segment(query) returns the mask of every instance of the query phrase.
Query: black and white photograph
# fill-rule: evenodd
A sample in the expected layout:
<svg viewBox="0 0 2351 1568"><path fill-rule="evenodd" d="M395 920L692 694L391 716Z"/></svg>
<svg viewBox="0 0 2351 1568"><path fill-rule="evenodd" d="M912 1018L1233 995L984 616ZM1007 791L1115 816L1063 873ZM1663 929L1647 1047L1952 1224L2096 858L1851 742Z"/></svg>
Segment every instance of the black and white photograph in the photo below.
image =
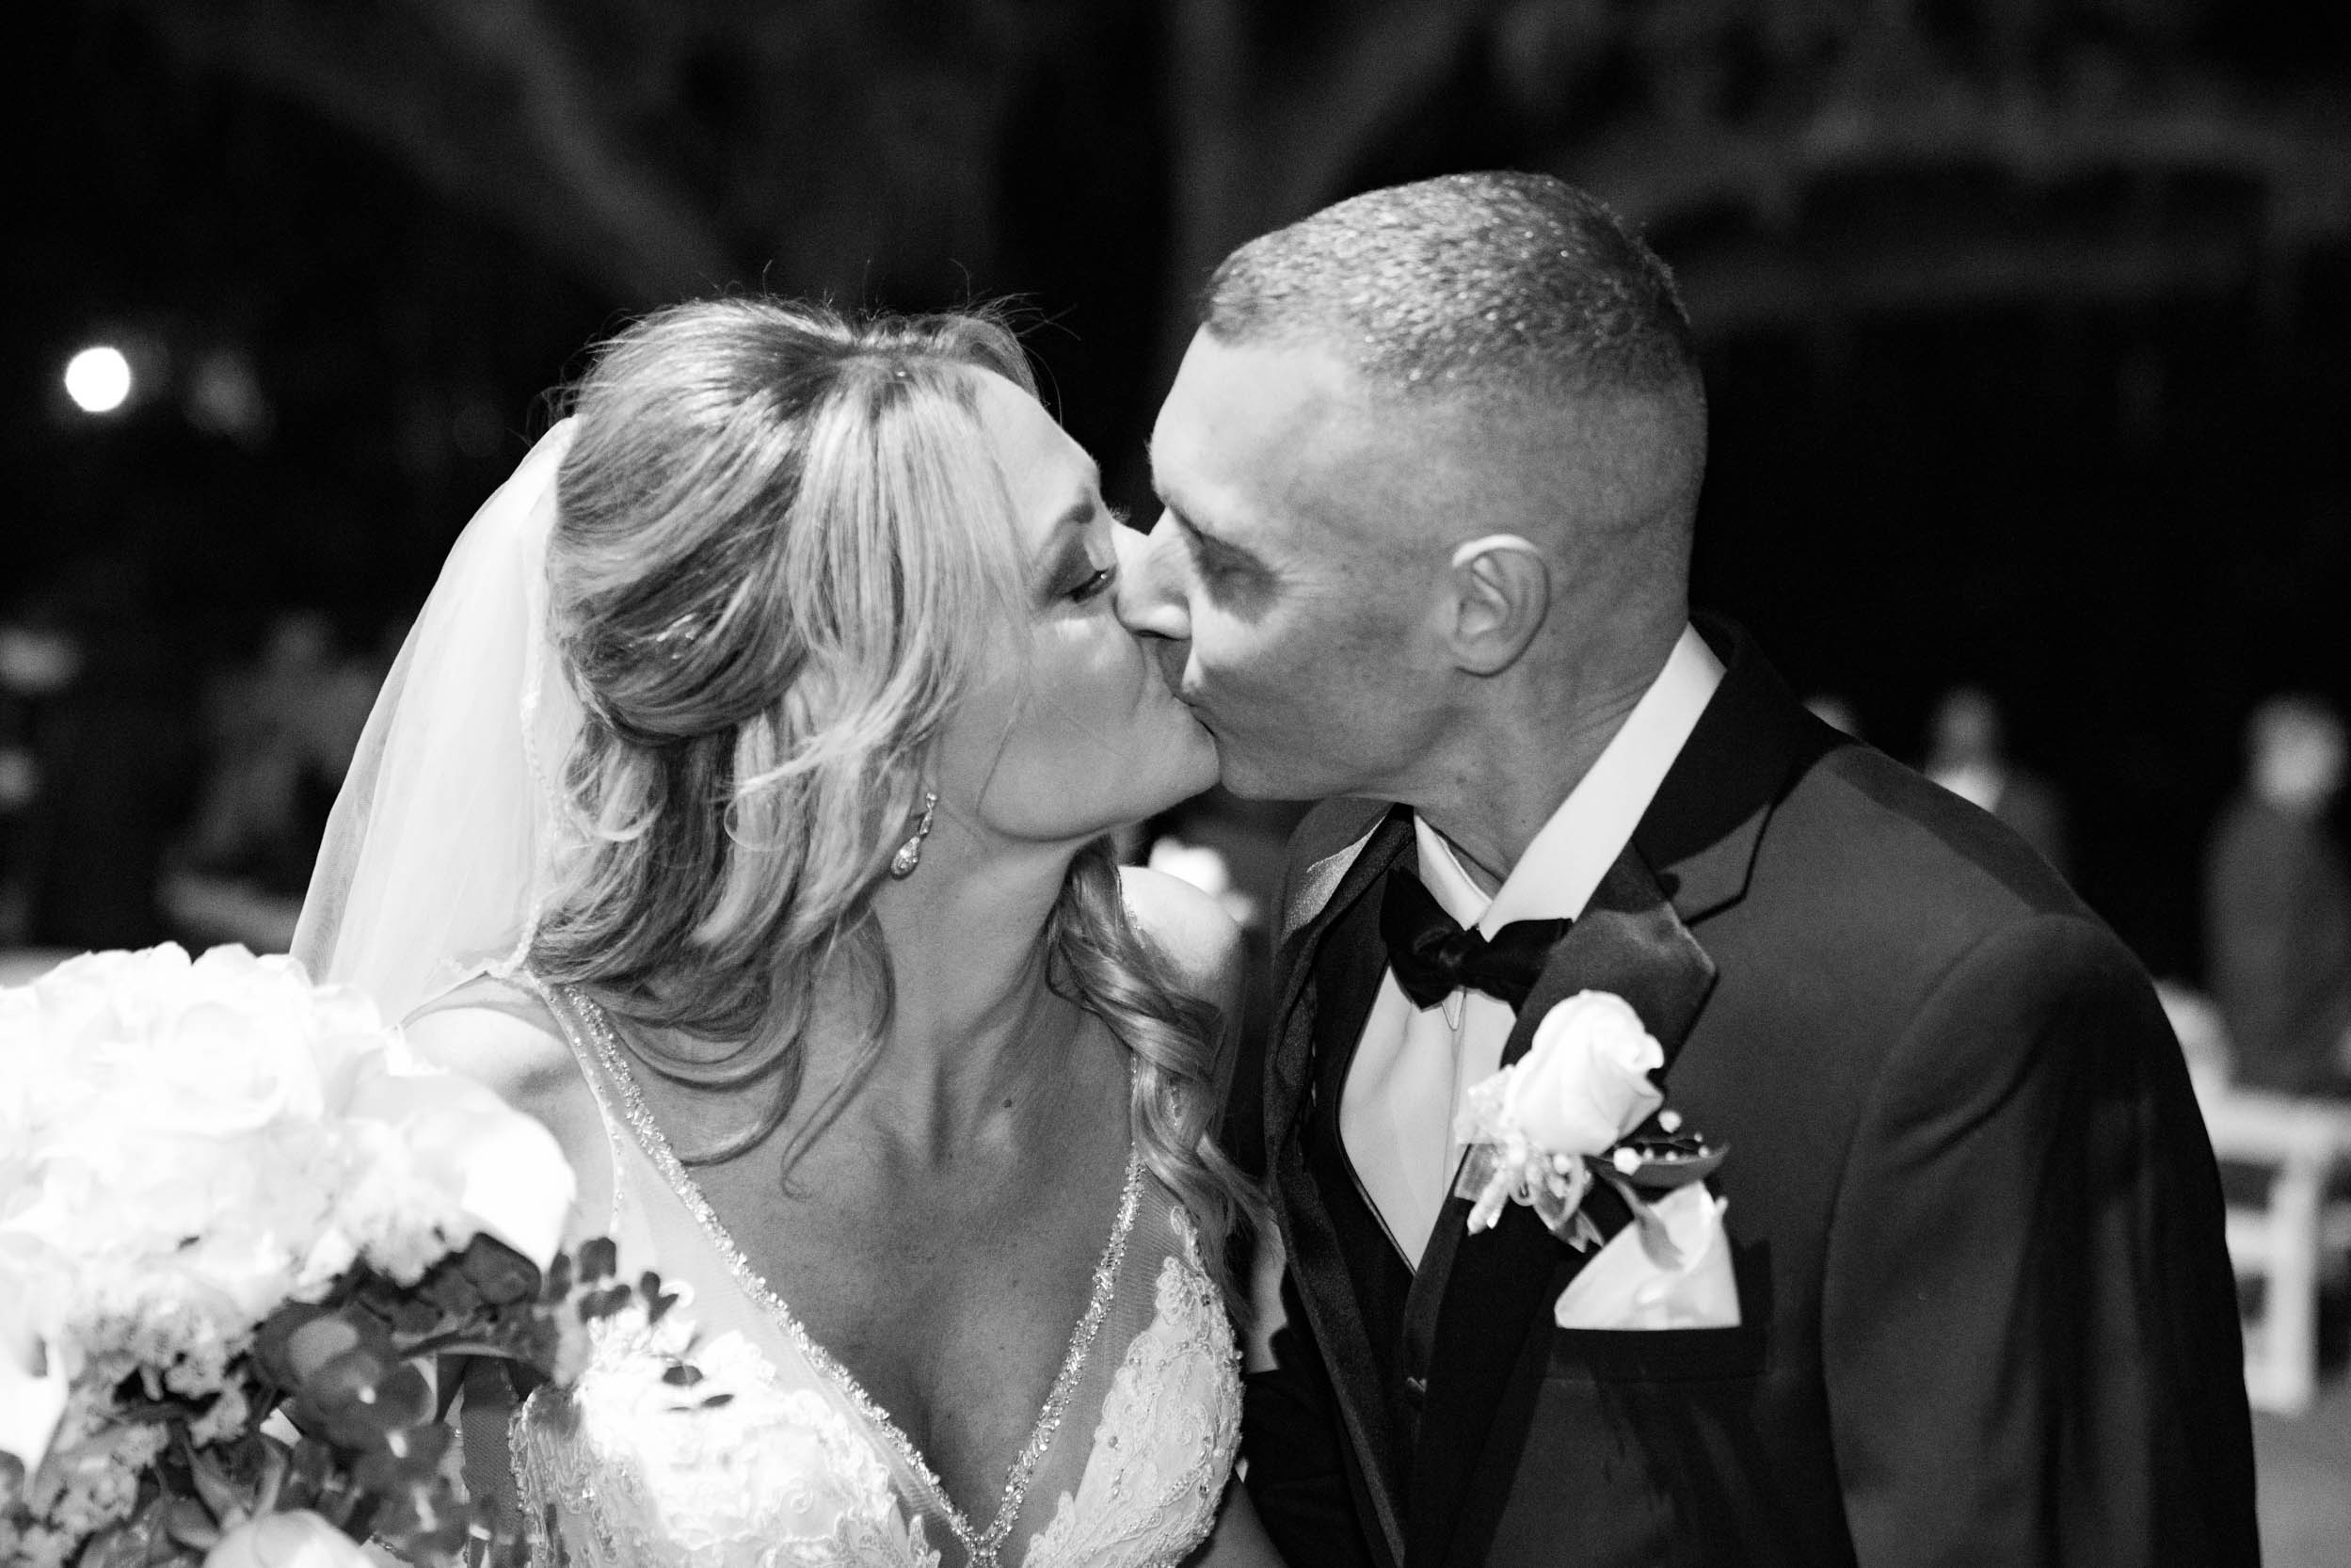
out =
<svg viewBox="0 0 2351 1568"><path fill-rule="evenodd" d="M2351 9L2265 0L60 0L17 16L0 410L0 1568L2343 1568L2351 1522Z"/></svg>

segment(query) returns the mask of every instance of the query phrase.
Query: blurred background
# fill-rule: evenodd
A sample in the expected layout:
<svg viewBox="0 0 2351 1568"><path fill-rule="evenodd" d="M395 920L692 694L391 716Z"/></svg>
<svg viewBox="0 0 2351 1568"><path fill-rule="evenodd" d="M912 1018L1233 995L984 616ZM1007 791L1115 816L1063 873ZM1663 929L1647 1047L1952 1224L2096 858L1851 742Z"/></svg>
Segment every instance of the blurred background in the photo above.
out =
<svg viewBox="0 0 2351 1568"><path fill-rule="evenodd" d="M543 396L630 311L717 289L761 289L907 309L1018 296L1058 413L1103 462L1113 498L1151 517L1142 443L1190 329L1189 295L1232 244L1365 187L1475 166L1549 168L1616 202L1678 270L1705 347L1716 440L1697 561L1700 602L1737 616L1825 714L2012 820L2167 981L2189 1042L2224 1076L2233 1021L2255 1090L2339 1098L2351 1011L2351 893L2342 869L2342 728L2351 662L2351 8L2290 0L69 0L19 12L0 361L0 949L283 940L325 811L380 675L456 531L548 421ZM1205 873L1261 908L1285 813L1209 800L1163 828L1223 857ZM2338 1339L2339 1253L2322 1248L2315 1340ZM2336 1408L2328 1483L2351 1480L2351 1418ZM2283 985L2311 994L2284 1022L2243 1012ZM2284 692L2301 728L2284 743L2257 706Z"/></svg>

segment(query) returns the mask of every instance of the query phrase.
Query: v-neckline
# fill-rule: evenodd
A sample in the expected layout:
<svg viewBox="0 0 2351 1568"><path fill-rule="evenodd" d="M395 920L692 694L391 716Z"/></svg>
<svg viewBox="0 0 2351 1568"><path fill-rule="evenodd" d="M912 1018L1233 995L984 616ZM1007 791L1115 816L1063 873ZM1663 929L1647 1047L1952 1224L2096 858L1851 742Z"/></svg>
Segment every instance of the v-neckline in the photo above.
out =
<svg viewBox="0 0 2351 1568"><path fill-rule="evenodd" d="M802 1325L789 1304L749 1261L670 1144L644 1100L620 1042L600 1006L572 985L565 984L564 995L585 1024L600 1063L619 1093L624 1112L643 1152L696 1221L736 1281L821 1378L858 1412L924 1488L967 1554L967 1568L998 1568L1001 1551L1025 1506L1030 1486L1066 1414L1066 1408L1114 1295L1116 1281L1139 1207L1143 1172L1140 1150L1130 1138L1120 1201L1111 1232L1094 1270L1087 1304L1069 1337L1064 1358L1026 1440L1008 1468L995 1514L984 1529L976 1528L950 1494L920 1448L847 1367Z"/></svg>

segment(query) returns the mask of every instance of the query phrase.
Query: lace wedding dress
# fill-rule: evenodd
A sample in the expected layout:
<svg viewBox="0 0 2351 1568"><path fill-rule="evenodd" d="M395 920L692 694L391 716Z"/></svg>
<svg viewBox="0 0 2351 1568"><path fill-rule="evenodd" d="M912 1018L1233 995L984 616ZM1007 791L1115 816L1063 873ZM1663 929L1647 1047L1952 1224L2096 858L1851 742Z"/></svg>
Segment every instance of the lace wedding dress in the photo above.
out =
<svg viewBox="0 0 2351 1568"><path fill-rule="evenodd" d="M650 1257L682 1300L656 1324L636 1309L596 1325L588 1368L568 1395L543 1388L516 1413L511 1435L515 1480L533 1532L534 1561L600 1568L1156 1568L1179 1562L1208 1532L1233 1459L1240 1414L1237 1349L1216 1288L1202 1268L1191 1217L1130 1154L1123 1192L1103 1206L1110 1235L1057 1379L989 1520L967 1519L908 1438L747 1264L647 1112L608 1020L583 995L543 990L602 1112L615 1174L611 1230L625 1261Z"/></svg>

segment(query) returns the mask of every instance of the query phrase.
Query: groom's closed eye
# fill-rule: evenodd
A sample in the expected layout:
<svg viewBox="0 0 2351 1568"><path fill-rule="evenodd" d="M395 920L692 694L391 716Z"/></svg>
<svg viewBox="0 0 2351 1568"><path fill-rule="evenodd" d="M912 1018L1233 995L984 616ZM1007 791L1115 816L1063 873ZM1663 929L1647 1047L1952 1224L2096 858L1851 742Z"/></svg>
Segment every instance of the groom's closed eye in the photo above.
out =
<svg viewBox="0 0 2351 1568"><path fill-rule="evenodd" d="M1203 532L1172 506L1167 511L1182 537L1204 592L1214 601L1241 613L1260 607L1271 594L1273 575L1261 560L1247 550Z"/></svg>

